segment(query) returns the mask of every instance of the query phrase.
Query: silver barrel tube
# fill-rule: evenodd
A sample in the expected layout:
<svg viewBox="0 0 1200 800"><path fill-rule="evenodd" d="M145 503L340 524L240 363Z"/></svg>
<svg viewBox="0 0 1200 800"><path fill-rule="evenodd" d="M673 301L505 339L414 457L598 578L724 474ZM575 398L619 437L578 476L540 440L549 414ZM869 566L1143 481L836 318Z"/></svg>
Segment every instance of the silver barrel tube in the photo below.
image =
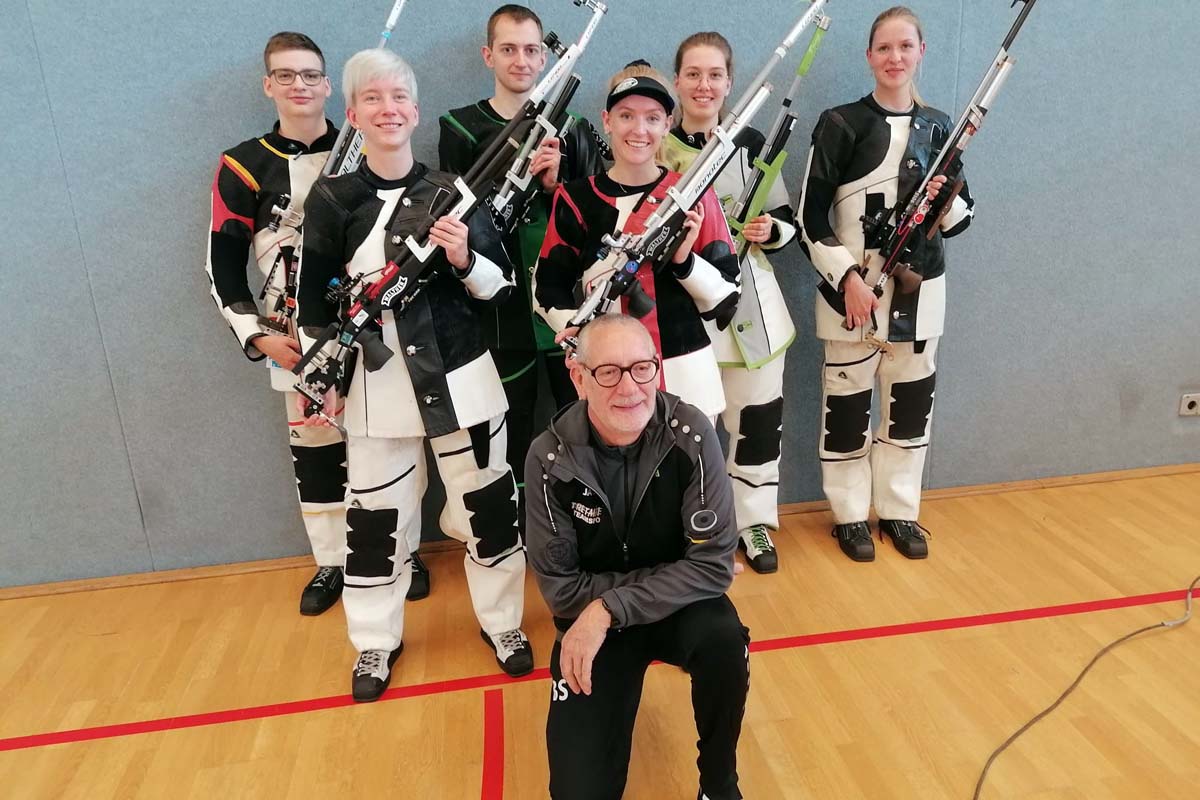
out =
<svg viewBox="0 0 1200 800"><path fill-rule="evenodd" d="M789 32L780 45L776 47L771 57L748 85L753 88L766 81L773 69L781 62L800 35L820 14L827 0L812 0L807 10ZM751 91L747 91L738 101L730 112L730 116L740 113L753 96Z"/></svg>

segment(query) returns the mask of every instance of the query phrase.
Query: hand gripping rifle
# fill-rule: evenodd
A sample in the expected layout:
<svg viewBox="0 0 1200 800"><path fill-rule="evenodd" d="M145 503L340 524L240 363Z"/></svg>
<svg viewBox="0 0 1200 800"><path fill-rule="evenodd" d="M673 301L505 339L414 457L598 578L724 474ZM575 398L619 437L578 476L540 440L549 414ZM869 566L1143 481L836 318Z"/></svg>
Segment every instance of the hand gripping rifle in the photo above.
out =
<svg viewBox="0 0 1200 800"><path fill-rule="evenodd" d="M869 248L877 247L884 263L880 276L872 290L877 297L881 296L888 279L894 277L901 293L910 293L918 287L923 278L912 270L909 262L920 239L913 237L914 233L925 225L925 239L931 239L938 231L941 220L950 209L954 199L962 189L962 154L979 128L1015 63L1007 52L1037 0L1013 0L1013 6L1022 1L1024 5L980 84L921 183L904 205L893 209L882 209L874 215L861 217ZM934 177L945 177L947 186L935 201L929 196L928 185ZM887 222L894 212L897 221L894 226ZM872 334L878 329L872 313Z"/></svg>
<svg viewBox="0 0 1200 800"><path fill-rule="evenodd" d="M782 102L781 108L765 140L763 150L753 162L753 171L729 214L730 226L736 235L735 242L738 250L739 262L744 258L750 246L742 234L745 224L761 215L766 205L768 194L780 175L788 154L784 149L797 121L797 116L792 106L801 85L809 70L831 22L828 16L822 14L817 16L813 35L796 71L796 76Z"/></svg>
<svg viewBox="0 0 1200 800"><path fill-rule="evenodd" d="M317 367L293 388L308 399L306 414L334 421L324 414L324 394L342 381L345 365L357 341L363 349L364 365L370 372L380 369L394 354L384 343L378 328L382 312L391 309L396 316L403 316L427 284L436 278L440 263L436 246L428 242L428 234L436 220L447 215L464 221L480 207L500 176L512 168L521 157L521 149L541 116L551 121L566 113L566 104L580 80L570 73L607 8L594 0L573 0L577 6L587 5L596 9L585 33L586 37L567 48L551 72L536 86L524 105L464 175L455 180L455 191L439 195L431 207L429 215L415 233L404 238L405 252L394 261L389 261L375 280L369 282L360 274L344 286L334 281L325 295L332 301L350 303L342 321L326 327L292 370L300 376L310 363ZM322 352L330 341L335 343L331 353ZM552 101L548 95L557 88Z"/></svg>
<svg viewBox="0 0 1200 800"><path fill-rule="evenodd" d="M694 208L738 150L733 140L749 123L774 89L766 80L805 29L817 19L827 0L811 0L809 7L789 32L722 122L714 129L711 137L688 169L667 192L666 196L646 221L641 231L623 231L618 237L607 233L602 240L605 248L600 255L602 262L611 262L612 272L596 282L566 327L582 327L599 315L608 312L623 295L629 294L629 312L636 317L643 317L654 308L654 301L641 290L636 276L643 264L655 269L668 262L685 236L686 212ZM575 337L567 337L561 343L564 349L575 349L579 345Z"/></svg>

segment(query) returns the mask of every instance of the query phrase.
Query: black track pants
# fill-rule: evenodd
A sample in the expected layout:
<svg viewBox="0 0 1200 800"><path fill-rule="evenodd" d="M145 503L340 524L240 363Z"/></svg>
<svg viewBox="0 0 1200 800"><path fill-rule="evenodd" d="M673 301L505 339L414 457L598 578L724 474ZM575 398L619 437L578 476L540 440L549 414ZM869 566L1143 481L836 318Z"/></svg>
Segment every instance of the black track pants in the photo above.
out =
<svg viewBox="0 0 1200 800"><path fill-rule="evenodd" d="M610 631L592 665L592 695L572 694L559 669L561 646L557 641L551 657L552 694L547 729L551 797L555 800L614 800L621 797L626 783L633 731L646 669L654 659L685 668L691 678L693 707L698 735L700 786L711 800L739 800L742 796L737 788L736 751L749 685L748 654L749 632L742 624L731 601L723 596L694 603L655 623Z"/></svg>

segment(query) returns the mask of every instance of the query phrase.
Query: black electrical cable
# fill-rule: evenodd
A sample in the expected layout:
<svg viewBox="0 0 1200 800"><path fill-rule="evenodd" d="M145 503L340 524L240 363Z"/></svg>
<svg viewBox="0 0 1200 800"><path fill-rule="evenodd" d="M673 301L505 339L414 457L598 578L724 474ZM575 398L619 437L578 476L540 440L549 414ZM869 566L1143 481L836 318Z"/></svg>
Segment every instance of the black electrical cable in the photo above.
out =
<svg viewBox="0 0 1200 800"><path fill-rule="evenodd" d="M1088 672L1105 654L1120 644L1143 633L1162 628L1173 628L1187 622L1192 615L1192 594L1200 580L1199 575L1190 585L1185 595L1185 612L1182 617L1153 624L1134 631L1121 637L1102 648L1083 669L1071 685L1049 706L1040 712L1022 726L991 753L982 770L974 790L973 800L979 800L985 778L995 759L1021 735L1060 705L1073 690L1077 687Z"/></svg>

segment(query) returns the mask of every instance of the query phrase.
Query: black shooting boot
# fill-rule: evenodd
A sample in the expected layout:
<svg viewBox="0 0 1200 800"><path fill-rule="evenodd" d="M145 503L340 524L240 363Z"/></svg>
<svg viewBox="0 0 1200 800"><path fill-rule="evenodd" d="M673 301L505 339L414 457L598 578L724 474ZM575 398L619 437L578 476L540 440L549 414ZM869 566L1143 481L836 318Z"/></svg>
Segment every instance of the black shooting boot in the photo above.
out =
<svg viewBox="0 0 1200 800"><path fill-rule="evenodd" d="M300 602L300 614L308 616L314 616L319 615L333 606L342 594L343 586L343 571L341 567L331 566L318 567L316 573L303 590Z"/></svg>
<svg viewBox="0 0 1200 800"><path fill-rule="evenodd" d="M930 533L915 521L879 519L879 523L881 534L885 534L891 538L896 548L901 554L910 559L925 559L928 555L928 548L927 537Z"/></svg>
<svg viewBox="0 0 1200 800"><path fill-rule="evenodd" d="M429 570L417 553L413 552L411 556L412 562L412 576L410 586L406 595L406 599L412 601L423 599L429 596L431 589L431 579Z"/></svg>
<svg viewBox="0 0 1200 800"><path fill-rule="evenodd" d="M835 525L831 535L837 538L841 550L851 559L858 562L869 562L875 559L875 550L869 526L866 521L850 523Z"/></svg>

